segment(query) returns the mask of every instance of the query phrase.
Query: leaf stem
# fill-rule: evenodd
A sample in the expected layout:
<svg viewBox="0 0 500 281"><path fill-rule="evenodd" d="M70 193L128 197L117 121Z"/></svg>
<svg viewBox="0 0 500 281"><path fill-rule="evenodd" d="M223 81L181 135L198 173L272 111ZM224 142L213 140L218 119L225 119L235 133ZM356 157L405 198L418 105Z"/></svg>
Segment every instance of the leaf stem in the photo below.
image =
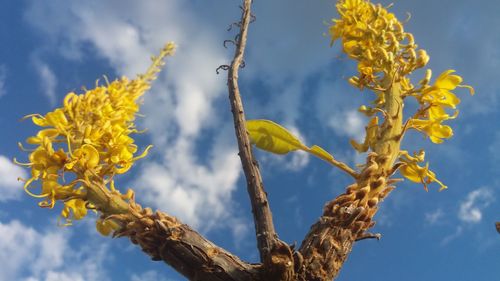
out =
<svg viewBox="0 0 500 281"><path fill-rule="evenodd" d="M342 162L337 160L331 155L327 153L322 153L318 152L318 150L310 148L306 146L305 146L301 149L335 166L345 172L351 176L356 179L359 175L353 169L346 164ZM314 146L312 147L316 147L318 146Z"/></svg>

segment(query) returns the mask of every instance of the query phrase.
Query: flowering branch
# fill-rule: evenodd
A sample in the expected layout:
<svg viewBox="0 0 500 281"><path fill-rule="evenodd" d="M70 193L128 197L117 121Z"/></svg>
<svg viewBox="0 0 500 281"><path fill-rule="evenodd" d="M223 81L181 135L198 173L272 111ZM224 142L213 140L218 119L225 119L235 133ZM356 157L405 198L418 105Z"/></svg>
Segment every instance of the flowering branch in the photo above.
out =
<svg viewBox="0 0 500 281"><path fill-rule="evenodd" d="M84 217L89 209L95 210L101 215L96 224L97 230L104 235L113 234L114 237L128 237L154 260L162 260L191 280L259 281L262 266L247 263L223 249L218 247L195 231L175 218L162 212L154 212L137 204L132 189L123 194L114 184L114 177L127 171L139 159L146 155L148 148L140 155L134 156L138 149L130 135L138 132L133 122L139 107L138 99L147 90L159 71L165 56L173 54L175 46L171 43L166 45L147 72L133 80L123 78L80 94L71 93L66 96L63 106L45 115L29 115L35 124L44 128L35 136L28 138L27 142L37 147L29 151L29 163L23 164L31 168L32 178L25 180L25 190L33 196L42 199L40 207L51 208L59 201L64 204L61 216L67 225ZM40 194L33 194L32 188L41 188Z"/></svg>
<svg viewBox="0 0 500 281"><path fill-rule="evenodd" d="M359 110L371 118L367 127L365 141L361 144L351 141L354 148L360 152L370 151L366 161L354 184L350 185L343 194L326 204L322 217L314 224L299 248L307 267L305 271L306 280L330 280L335 277L350 252L355 241L371 236L367 231L375 224L373 218L377 211L379 203L395 188L394 184L401 180L391 178L398 168L404 177L416 182L421 182L425 188L432 182L438 183L442 189L446 188L426 166L422 167L417 164L424 161L424 151L412 156L400 149L402 139L407 129L414 129L427 135L433 143L439 143L452 136L452 128L442 122L456 117L458 111L451 117L445 109L455 109L460 100L451 91L458 87L466 87L473 93L473 89L466 85L461 85L462 79L450 70L445 72L438 77L434 85L429 85L432 71L428 70L418 89L414 87L408 77L414 70L425 67L429 60L426 51L417 48L412 34L405 32L402 23L384 7L362 0L340 0L337 4L337 9L342 18L333 20L330 32L333 42L340 38L344 53L357 62L359 75L348 79L351 84L360 89L368 88L373 90L376 96L371 106L362 106ZM403 122L404 98L412 96L420 103L420 108L413 118ZM379 124L379 118L384 121Z"/></svg>
<svg viewBox="0 0 500 281"><path fill-rule="evenodd" d="M34 124L43 128L36 135L27 139L27 143L36 146L32 149L21 148L29 152L29 163L19 163L31 168L31 178L25 180L25 192L41 200L40 207L53 208L57 201L63 204L61 215L67 225L86 216L88 210L95 210L101 215L96 224L97 230L104 235L127 236L155 260L162 260L191 280L228 281L329 281L336 277L356 241L381 237L367 232L375 223L373 219L381 201L387 197L401 179L391 177L398 171L407 179L427 185L437 182L441 190L446 188L429 168L428 163L422 166L425 155L424 150L411 154L400 147L406 131L412 129L425 134L433 143L440 143L454 135L451 127L442 123L459 115L456 107L460 101L452 91L460 87L468 88L472 94L473 88L462 84L462 78L449 70L444 72L430 85L432 71L428 70L417 88L411 82L409 76L413 71L425 67L429 60L426 50L418 49L411 34L404 31L403 24L385 8L365 0L339 0L337 6L341 18L334 21L330 29L332 41L340 40L345 53L357 62L359 75L348 80L359 89L372 89L376 98L370 106L363 105L359 110L370 118L363 143L350 142L357 152L369 152L365 164L357 171L334 159L332 155L317 146L307 147L278 125L264 120L252 120L247 127L238 84L238 72L243 62L249 24L252 20L250 0L243 0L242 19L237 25L240 29L235 41L236 49L231 65L220 67L228 72L228 90L240 157L247 181L247 189L251 203L261 264L249 264L209 241L188 226L168 214L142 207L136 203L133 190L122 192L114 186L114 177L128 171L137 160L146 156L151 145L138 154L138 148L131 135L139 132L133 123L139 108L139 99L149 88L163 64L163 58L174 53L174 44L167 44L145 74L131 81L125 77L81 94L69 93L64 100L63 106L45 115L36 114L28 116ZM297 250L277 238L267 197L258 165L253 155L249 132L257 147L280 154L300 149L308 152L343 170L353 177L354 183L347 187L345 192L325 205L322 216L313 225ZM408 120L403 120L405 98L415 98L420 106ZM500 233L500 222L495 225ZM38 188L38 193L31 191Z"/></svg>

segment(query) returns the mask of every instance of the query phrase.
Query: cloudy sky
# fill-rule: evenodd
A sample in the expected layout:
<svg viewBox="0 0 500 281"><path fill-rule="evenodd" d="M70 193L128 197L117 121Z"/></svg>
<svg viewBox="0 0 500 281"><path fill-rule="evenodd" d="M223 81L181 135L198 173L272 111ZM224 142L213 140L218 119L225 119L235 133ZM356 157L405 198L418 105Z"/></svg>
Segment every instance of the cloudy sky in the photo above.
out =
<svg viewBox="0 0 500 281"><path fill-rule="evenodd" d="M10 163L13 156L25 160L16 143L35 133L36 127L19 119L29 113L44 113L60 105L65 93L91 87L104 75L111 78L123 75L131 77L147 68L150 58L168 41L176 41L178 50L145 97L140 126L149 130L138 138L139 145L155 144L151 154L118 180L119 187L134 187L139 201L144 205L163 210L182 219L217 243L249 261L258 261L252 219L234 139L225 84L225 74L215 75L216 66L229 63L233 47L223 48L222 42L236 34L227 30L228 25L239 18L239 0L164 0L136 1L130 0L46 1L0 1L0 128L0 280L58 281L73 280L150 280L171 281L184 279L162 263L151 261L125 239L110 239L96 235L93 216L65 228L57 227L57 211L37 208L36 200L25 195L15 178L27 175L27 171ZM406 29L414 33L418 45L427 50L431 57L430 67L437 73L452 68L464 77L466 83L475 87L477 95L472 98L463 91L459 118L452 123L456 136L437 147L418 134L410 134L404 145L409 150L425 149L432 168L449 189L439 193L436 186L426 193L420 185L404 182L386 199L377 215L375 231L384 234L381 241L364 241L357 243L338 280L349 280L493 280L500 275L500 238L492 224L500 218L500 125L499 95L500 91L500 2L493 0L463 0L421 1L398 0L392 9L400 19L411 17ZM241 72L241 88L248 118L271 118L297 133L306 144L319 144L353 166L363 160L348 147L349 139L363 139L365 120L356 110L358 106L369 99L369 95L350 88L346 81L355 69L354 64L340 55L338 46L329 47L329 38L325 36L328 23L336 14L332 0L256 0L253 8L258 20L251 25L245 67ZM321 212L324 203L342 192L351 179L318 160L299 153L278 157L258 152L258 156L280 237L291 243L300 241Z"/></svg>

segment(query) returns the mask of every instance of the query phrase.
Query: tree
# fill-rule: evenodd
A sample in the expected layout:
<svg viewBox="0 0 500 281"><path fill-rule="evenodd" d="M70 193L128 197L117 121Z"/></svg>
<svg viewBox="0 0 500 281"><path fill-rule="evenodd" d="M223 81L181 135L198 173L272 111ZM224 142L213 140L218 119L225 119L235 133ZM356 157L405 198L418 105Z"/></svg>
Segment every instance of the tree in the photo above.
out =
<svg viewBox="0 0 500 281"><path fill-rule="evenodd" d="M103 235L127 236L155 260L162 260L191 280L331 280L336 276L356 241L381 236L367 232L374 224L373 218L381 201L388 196L400 179L392 177L398 171L409 180L427 185L436 182L442 189L446 188L429 168L428 164L422 165L425 155L423 151L413 154L400 148L401 142L407 130L414 129L428 136L432 142L439 143L452 136L452 128L442 122L456 117L458 113L455 109L460 100L452 92L458 87L473 88L462 84L462 78L447 70L431 83L431 71L427 70L425 77L415 86L410 82L409 73L426 66L429 58L425 51L417 48L412 35L404 31L403 24L382 6L359 0L338 1L337 8L342 18L334 21L330 29L333 42L340 41L347 56L358 62L358 75L348 80L355 88L372 90L376 98L370 106L361 106L360 111L370 117L366 130L366 137L363 143L351 142L355 150L369 153L365 164L357 170L337 160L328 152L317 146L308 147L285 129L269 120L246 120L238 84L238 74L243 62L249 25L252 20L251 0L244 0L241 21L236 24L240 31L234 42L236 48L233 63L219 67L228 72L228 89L240 154L252 208L261 263L249 264L207 240L198 233L172 216L140 206L134 199L134 193L129 189L124 195L114 185L114 176L127 172L136 160L146 156L148 149L136 156L138 149L130 135L138 132L133 123L139 108L138 100L150 86L159 71L165 57L174 54L174 45L170 43L165 46L148 71L133 80L123 78L78 95L70 92L64 100L64 106L44 115L29 115L33 123L44 128L26 141L36 147L29 155L29 163L25 164L31 168L32 177L25 182L25 190L35 197L42 198L41 207L52 208L58 200L65 205L61 214L68 224L84 217L89 209L94 209L102 215L95 225ZM318 219L297 249L279 239L273 225L271 211L258 166L252 151L252 144L273 153L283 154L296 150L303 150L322 159L350 175L354 181L344 193L325 205L323 215ZM415 98L420 106L410 118L404 120L403 105L406 98ZM38 195L30 191L32 187L42 187Z"/></svg>

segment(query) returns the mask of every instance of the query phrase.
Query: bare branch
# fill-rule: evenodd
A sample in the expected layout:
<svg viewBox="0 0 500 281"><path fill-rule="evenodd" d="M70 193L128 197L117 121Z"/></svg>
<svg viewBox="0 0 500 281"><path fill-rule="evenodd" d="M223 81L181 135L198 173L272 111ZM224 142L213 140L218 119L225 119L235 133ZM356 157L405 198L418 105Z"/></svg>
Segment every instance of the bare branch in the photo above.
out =
<svg viewBox="0 0 500 281"><path fill-rule="evenodd" d="M247 181L247 189L251 202L257 240L261 261L269 260L271 251L275 246L277 240L267 196L264 190L261 174L258 166L253 154L245 123L245 118L244 111L238 84L238 72L243 63L243 59L246 43L249 24L251 20L251 0L244 0L244 4L242 8L242 15L241 22L237 25L240 29L239 35L236 36L236 48L233 60L228 71L228 89L236 136L238 142L239 154Z"/></svg>

